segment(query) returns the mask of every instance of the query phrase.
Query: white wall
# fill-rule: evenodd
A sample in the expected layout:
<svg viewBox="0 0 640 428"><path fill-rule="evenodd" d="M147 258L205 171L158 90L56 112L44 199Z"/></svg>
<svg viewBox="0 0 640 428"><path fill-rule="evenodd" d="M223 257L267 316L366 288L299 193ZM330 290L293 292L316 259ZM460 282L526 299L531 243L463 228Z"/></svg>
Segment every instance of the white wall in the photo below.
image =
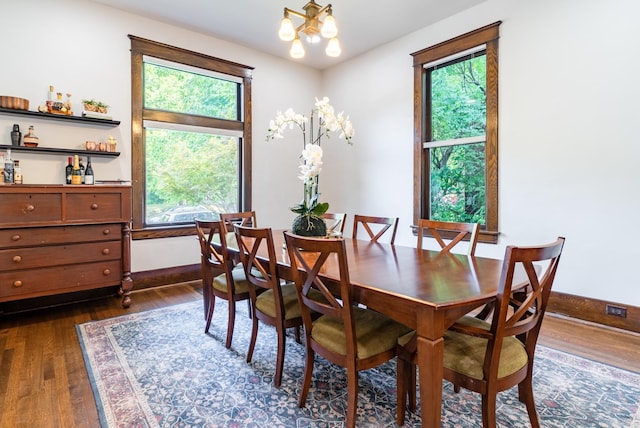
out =
<svg viewBox="0 0 640 428"><path fill-rule="evenodd" d="M324 84L330 96L343 108L351 113L357 133L354 146L325 161L325 171L337 164L331 181L346 188L331 190L331 202L351 212L356 211L378 215L400 214L398 243L412 245L416 242L409 229L412 213L412 60L411 53L491 23L501 20L499 92L499 171L500 237L498 245L479 244L478 254L501 258L506 245L543 243L565 235L567 241L554 289L562 292L639 306L640 300L635 269L640 253L633 231L624 225L637 219L640 205L636 187L640 180L640 146L637 142L638 96L640 29L635 20L640 11L640 4L631 0L604 2L597 0L541 0L534 2L516 2L508 0L490 0L470 10L384 46L324 73Z"/></svg>
<svg viewBox="0 0 640 428"><path fill-rule="evenodd" d="M98 178L130 178L130 62L128 33L255 67L253 83L253 207L259 212L259 223L286 228L294 216L286 209L301 198L296 165L302 142L299 133L289 132L285 141L264 142L268 121L289 106L302 113L308 112L316 96L329 95L334 106L350 115L356 129L353 147L334 137L323 145L325 156L320 190L333 211L400 216L398 244L415 245L409 229L412 216L412 52L499 20L503 21L500 42L500 163L499 167L500 237L498 245L480 244L478 254L501 258L505 245L542 243L565 235L567 242L555 287L557 291L640 306L640 293L635 290L634 262L640 258L640 249L619 223L633 221L640 210L635 184L640 182L640 147L634 140L638 92L640 27L634 24L640 5L631 0L539 0L535 2L489 0L477 7L381 47L323 73L254 50L80 0L21 0L0 6L4 19L0 31L3 58L0 94L30 98L32 107L45 99L48 84L72 93L76 102L88 96L108 102L121 125L114 129L62 126L53 122L33 121L42 145L76 148L82 141L115 135L119 142L120 158L93 160ZM135 241L132 246L133 272L198 262L198 250L193 237ZM20 154L26 183L61 183L64 157ZM18 122L25 131L31 121L0 116L0 133L8 144L11 125ZM47 31L53 26L61 30L60 35Z"/></svg>
<svg viewBox="0 0 640 428"><path fill-rule="evenodd" d="M253 198L254 208L259 211L260 223L285 228L293 217L287 208L300 200L300 185L296 177L299 152L302 146L292 133L291 139L267 144L265 138L269 120L274 117L278 109L283 110L290 106L300 111L311 108L321 77L319 72L257 51L127 13L91 2L76 0L22 0L2 3L0 14L5 18L0 26L0 38L2 42L2 77L0 81L0 94L25 98L31 101L31 110L44 103L49 85L54 85L57 90L73 93L76 115L81 111L80 101L85 98L94 98L108 103L114 119L122 121L118 128L107 128L62 124L58 122L0 115L0 136L5 135L4 144L10 144L9 134L13 123L19 123L24 132L32 123L42 146L78 148L85 140L106 140L110 134L117 138L120 155L117 159L93 157L92 162L97 179L131 179L130 39L129 34L188 49L254 67L253 90L254 189ZM132 271L136 272L172 266L199 263L199 249L193 236L136 241L132 242ZM25 184L63 183L66 156L34 154L19 152L12 157L21 160Z"/></svg>

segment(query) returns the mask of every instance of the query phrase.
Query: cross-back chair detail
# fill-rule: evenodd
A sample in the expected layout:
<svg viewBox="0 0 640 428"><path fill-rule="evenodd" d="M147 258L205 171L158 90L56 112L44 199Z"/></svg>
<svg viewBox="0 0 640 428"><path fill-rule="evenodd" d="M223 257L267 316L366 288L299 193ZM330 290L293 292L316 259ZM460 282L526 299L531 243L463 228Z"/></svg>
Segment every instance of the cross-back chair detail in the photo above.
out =
<svg viewBox="0 0 640 428"><path fill-rule="evenodd" d="M410 329L376 312L355 306L352 298L346 253L343 239L330 239L301 237L285 231L285 238L292 270L301 307L305 333L306 356L305 371L298 406L304 407L311 383L315 352L334 363L346 368L347 376L347 406L346 427L355 428L358 391L358 371L375 367L395 357L397 339ZM337 280L328 281L322 276L331 268L332 277L339 276ZM314 322L312 318L312 310L320 315Z"/></svg>
<svg viewBox="0 0 640 428"><path fill-rule="evenodd" d="M344 229L346 221L346 213L324 213L321 217L326 220L330 220L329 224L327 224L327 235L331 235L331 232L339 232L341 236L344 232Z"/></svg>
<svg viewBox="0 0 640 428"><path fill-rule="evenodd" d="M223 213L219 214L220 219L224 222L227 232L234 232L233 226L237 225L249 227L257 227L257 220L255 211L242 211L244 212L227 213Z"/></svg>
<svg viewBox="0 0 640 428"><path fill-rule="evenodd" d="M378 242L381 237L387 233L391 234L389 241L390 244L394 244L396 235L399 218L397 217L381 217L361 215L354 215L354 220L352 238L357 240L359 225L367 232L371 242ZM379 227L373 227L370 225L379 225Z"/></svg>
<svg viewBox="0 0 640 428"><path fill-rule="evenodd" d="M482 397L482 423L484 428L494 428L496 424L496 394L518 385L518 397L526 406L532 428L539 428L532 387L534 358L537 340L564 245L565 239L560 236L554 243L533 247L507 246L493 314L489 322L470 316L466 316L457 321L444 335L444 361L443 378L453 383L457 392L461 387L480 393ZM408 392L407 388L412 382L415 390L415 336L406 335L398 341L398 400ZM405 408L398 405L398 424L403 425ZM410 410L415 410L415 398L409 401ZM547 265L535 268L540 263ZM524 274L527 281L521 281Z"/></svg>
<svg viewBox="0 0 640 428"><path fill-rule="evenodd" d="M449 252L468 236L469 242L467 254L474 255L478 239L479 224L475 223L449 222L426 219L419 219L417 226L417 249L423 249L423 239L425 232L431 235L437 242L441 249L441 253L445 253Z"/></svg>
<svg viewBox="0 0 640 428"><path fill-rule="evenodd" d="M300 342L299 328L302 324L302 317L294 283L284 284L278 274L277 261L274 245L272 232L271 228L259 228L234 225L234 229L240 257L249 286L249 293L251 301L252 319L252 332L246 362L251 361L257 338L259 321L275 327L277 334L276 370L273 381L276 388L281 385L285 353L286 329L295 328L296 341ZM261 250L267 252L268 261L261 260L259 256Z"/></svg>
<svg viewBox="0 0 640 428"><path fill-rule="evenodd" d="M228 301L229 310L227 332L225 345L228 349L231 345L235 321L236 306L235 301L249 300L248 284L242 268L237 268L227 249L226 230L223 221L207 221L195 219L196 230L198 235L201 249L201 262L203 281L203 294L208 296L205 300L207 314L205 332L209 332L215 306L215 299L219 298Z"/></svg>

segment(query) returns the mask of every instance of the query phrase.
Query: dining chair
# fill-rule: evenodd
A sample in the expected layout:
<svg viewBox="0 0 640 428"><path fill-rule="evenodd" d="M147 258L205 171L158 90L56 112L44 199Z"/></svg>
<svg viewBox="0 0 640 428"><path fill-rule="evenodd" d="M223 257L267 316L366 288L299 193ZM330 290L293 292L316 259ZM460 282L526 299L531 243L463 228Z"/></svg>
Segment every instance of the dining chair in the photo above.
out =
<svg viewBox="0 0 640 428"><path fill-rule="evenodd" d="M496 424L496 397L498 392L518 386L518 397L526 406L532 428L539 428L532 387L534 358L537 340L564 245L565 239L561 236L554 242L546 245L530 247L507 246L493 313L490 320L486 321L470 315L462 317L449 328L444 337L443 378L453 383L456 393L461 387L482 394L482 424L484 428L494 428ZM415 381L416 357L416 335L408 334L400 338L398 346L398 397L406 394L412 373ZM397 424L404 425L405 407L398 405ZM517 270L526 274L526 287L520 288L523 281L514 275ZM410 410L415 411L415 401L409 401Z"/></svg>
<svg viewBox="0 0 640 428"><path fill-rule="evenodd" d="M469 242L467 250L468 255L475 255L478 238L479 223L471 223L439 221L428 219L419 219L417 226L417 249L423 249L423 238L426 233L434 238L441 248L440 252L445 253L449 252L461 242L464 238L469 237Z"/></svg>
<svg viewBox="0 0 640 428"><path fill-rule="evenodd" d="M234 225L238 225L250 227L257 227L257 220L255 211L241 211L243 212L220 213L219 216L225 227L228 244L235 246L235 242L236 237L234 231ZM240 263L239 259L235 258L234 261L237 265Z"/></svg>
<svg viewBox="0 0 640 428"><path fill-rule="evenodd" d="M327 234L331 236L331 232L339 232L340 236L344 233L344 229L346 221L346 213L324 213L321 217L326 220L330 220L330 224L327 224Z"/></svg>
<svg viewBox="0 0 640 428"><path fill-rule="evenodd" d="M201 248L201 262L203 281L203 289L209 289L210 295L207 310L205 333L209 332L215 306L215 299L219 298L228 302L228 322L225 346L230 349L234 329L236 309L236 302L250 299L248 282L241 264L237 266L229 254L227 247L226 230L222 221L207 221L195 219L196 230L198 235Z"/></svg>
<svg viewBox="0 0 640 428"><path fill-rule="evenodd" d="M391 235L389 242L390 244L394 244L399 218L385 217L380 217L360 215L354 215L354 220L352 236L353 239L357 239L358 235L358 228L360 224L365 231L366 231L371 242L377 242L386 233Z"/></svg>
<svg viewBox="0 0 640 428"><path fill-rule="evenodd" d="M243 226L253 227L257 227L257 220L255 211L242 211L244 212L222 213L219 214L220 219L224 222L227 231L233 233L233 226L237 224Z"/></svg>
<svg viewBox="0 0 640 428"><path fill-rule="evenodd" d="M277 336L276 372L273 381L278 388L281 384L285 353L286 330L294 327L296 341L300 343L300 336L299 332L302 325L302 317L294 283L284 283L278 275L277 261L271 228L258 228L242 226L235 224L234 229L240 257L248 283L252 312L252 332L246 361L251 362L258 332L259 321L276 328ZM268 258L266 262L259 259L260 250L266 251Z"/></svg>
<svg viewBox="0 0 640 428"><path fill-rule="evenodd" d="M298 405L304 408L310 387L316 353L333 363L346 368L347 378L347 398L346 427L355 427L358 391L358 372L375 367L395 357L397 339L408 332L409 328L377 312L355 306L352 295L353 291L350 282L344 240L304 237L284 232L291 267L301 308L305 335L306 355L305 370ZM326 281L321 275L328 269L332 269L332 281ZM320 315L316 320L312 320L312 310ZM323 300L317 299L318 295L322 296Z"/></svg>

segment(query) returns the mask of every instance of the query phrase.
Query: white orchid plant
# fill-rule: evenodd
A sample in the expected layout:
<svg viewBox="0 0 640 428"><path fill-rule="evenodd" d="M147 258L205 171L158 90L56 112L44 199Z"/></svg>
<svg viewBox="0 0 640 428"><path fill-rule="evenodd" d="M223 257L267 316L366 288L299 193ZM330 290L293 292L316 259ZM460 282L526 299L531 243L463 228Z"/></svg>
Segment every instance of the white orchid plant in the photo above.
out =
<svg viewBox="0 0 640 428"><path fill-rule="evenodd" d="M320 145L322 137L329 138L331 132L339 132L339 138L344 139L351 145L354 131L351 121L343 112L336 114L327 97L320 99L316 98L316 102L309 118L303 115L295 113L290 107L283 113L278 111L275 119L270 121L267 137L267 141L284 138L283 134L286 129L293 129L297 127L302 131L304 147L301 156L301 162L299 166L300 174L298 178L304 183L304 196L300 203L290 208L295 213L302 216L320 216L328 210L329 203L319 203L318 178L323 166L322 157L323 153ZM317 121L317 128L314 130L314 117Z"/></svg>

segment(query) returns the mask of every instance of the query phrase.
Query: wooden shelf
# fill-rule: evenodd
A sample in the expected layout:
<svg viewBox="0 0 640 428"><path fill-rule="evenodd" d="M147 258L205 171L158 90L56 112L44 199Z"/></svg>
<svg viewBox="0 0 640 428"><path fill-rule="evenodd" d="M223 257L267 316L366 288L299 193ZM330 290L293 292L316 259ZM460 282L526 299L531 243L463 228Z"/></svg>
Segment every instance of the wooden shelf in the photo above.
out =
<svg viewBox="0 0 640 428"><path fill-rule="evenodd" d="M59 115L47 113L43 113L34 111L0 108L0 114L19 116L66 122L71 122L80 123L88 125L97 125L107 127L114 127L119 125L120 121L109 120L83 117L79 116L73 116Z"/></svg>
<svg viewBox="0 0 640 428"><path fill-rule="evenodd" d="M93 151L78 149L70 149L47 147L31 147L7 145L0 145L0 149L10 149L14 152L33 152L42 153L59 154L72 155L76 154L86 156L116 157L120 156L120 152L111 152Z"/></svg>

